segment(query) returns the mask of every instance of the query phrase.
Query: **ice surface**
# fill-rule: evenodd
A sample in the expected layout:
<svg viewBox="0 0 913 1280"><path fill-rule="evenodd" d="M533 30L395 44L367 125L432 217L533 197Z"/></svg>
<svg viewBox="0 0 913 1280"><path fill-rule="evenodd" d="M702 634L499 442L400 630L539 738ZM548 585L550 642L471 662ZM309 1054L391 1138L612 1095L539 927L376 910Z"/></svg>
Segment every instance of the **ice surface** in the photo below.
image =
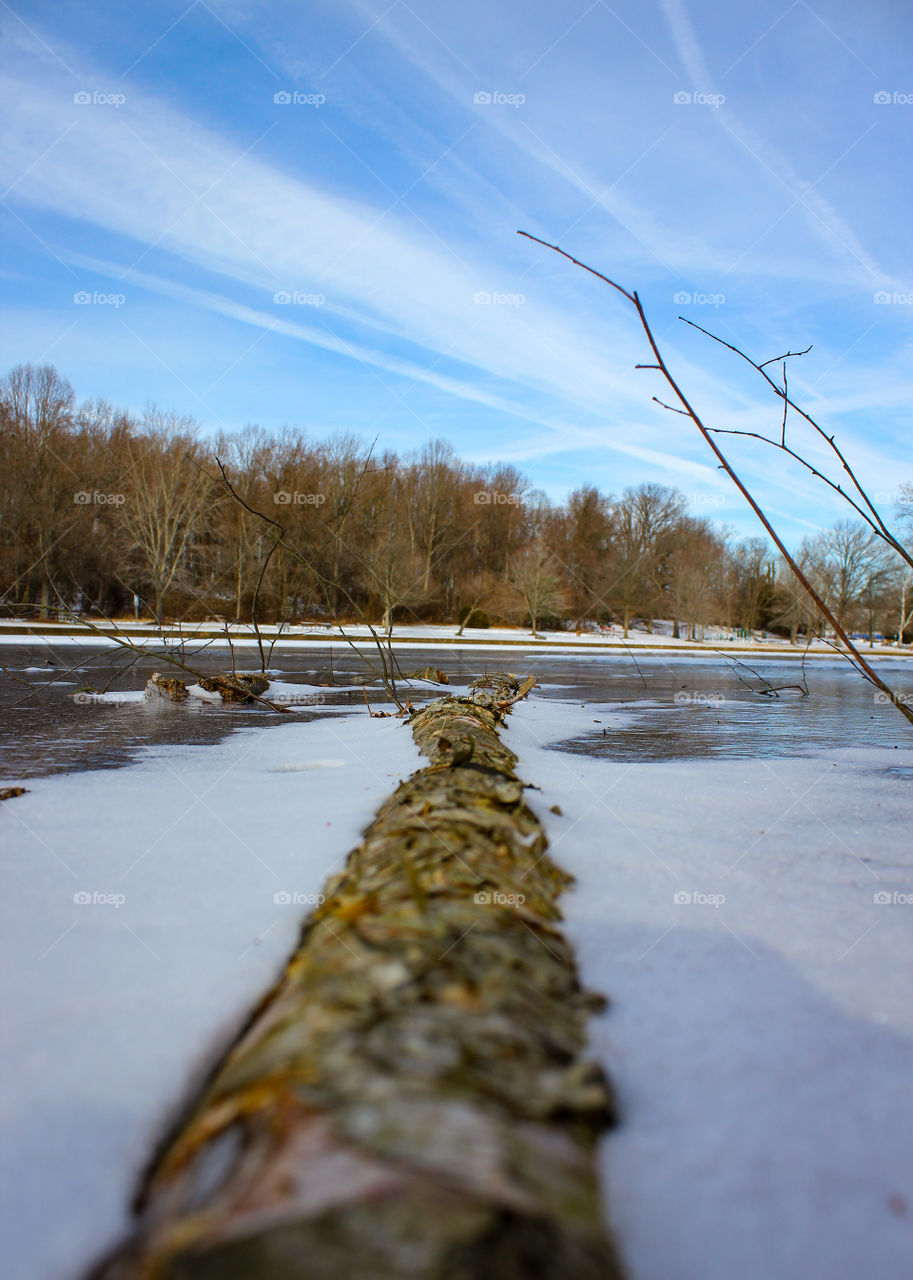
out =
<svg viewBox="0 0 913 1280"><path fill-rule="evenodd" d="M365 714L280 726L267 716L215 746L155 749L137 766L31 781L29 794L2 805L3 845L2 1070L5 1087L0 1115L4 1280L70 1280L123 1232L132 1187L174 1107L274 978L294 944L307 907L295 904L295 896L319 893L326 876L337 869L380 803L420 762L408 726L396 719L373 719Z"/></svg>
<svg viewBox="0 0 913 1280"><path fill-rule="evenodd" d="M590 729L593 709L534 699L515 708L507 741L520 756L523 777L543 788L527 795L549 830L554 857L578 877L578 887L564 898L567 933L578 949L585 982L612 997L612 1008L593 1024L593 1048L619 1087L622 1123L601 1148L608 1210L634 1280L904 1280L913 1275L913 931L913 750L842 749L812 758L621 764L548 750L546 745Z"/></svg>
<svg viewBox="0 0 913 1280"><path fill-rule="evenodd" d="M515 707L507 737L552 839L554 857L579 878L565 900L566 928L579 953L585 984L612 997L609 1013L593 1022L592 1046L619 1088L623 1122L602 1145L607 1209L634 1280L907 1280L913 1272L913 1002L913 848L910 841L913 750L850 749L785 760L775 758L623 764L550 750L549 744L592 731L595 715L613 733L624 733L624 711L536 697ZM406 725L362 712L301 724L261 717L216 746L156 748L130 768L33 780L30 794L4 804L3 1069L7 1087L0 1122L8 1280L68 1280L122 1233L133 1183L175 1106L274 977L296 940L304 896L319 893L383 798L421 762Z"/></svg>

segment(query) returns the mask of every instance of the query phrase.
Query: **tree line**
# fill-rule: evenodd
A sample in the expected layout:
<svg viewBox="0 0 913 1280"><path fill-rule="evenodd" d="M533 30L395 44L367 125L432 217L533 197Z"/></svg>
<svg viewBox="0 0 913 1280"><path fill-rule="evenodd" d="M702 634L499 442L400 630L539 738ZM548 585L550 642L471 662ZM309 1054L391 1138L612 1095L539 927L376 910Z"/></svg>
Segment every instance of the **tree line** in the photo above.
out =
<svg viewBox="0 0 913 1280"><path fill-rule="evenodd" d="M394 619L452 622L473 627L498 622L533 626L616 624L624 630L670 620L675 635L696 636L706 626L772 631L798 638L823 630L814 608L762 539L735 539L729 530L690 510L685 496L674 488L646 482L612 496L584 484L562 504L550 503L513 465L470 465L439 440L406 457L376 452L352 434L314 440L296 428L272 435L256 426L206 439L193 419L152 407L138 417L98 399L78 404L70 383L50 365L14 368L0 386L0 601L7 616L37 613L249 621L255 609L259 621L353 620L364 616L389 628ZM795 555L843 626L894 635L913 622L913 585L898 559L861 524L845 521L802 542ZM913 527L913 484L898 490L898 517Z"/></svg>

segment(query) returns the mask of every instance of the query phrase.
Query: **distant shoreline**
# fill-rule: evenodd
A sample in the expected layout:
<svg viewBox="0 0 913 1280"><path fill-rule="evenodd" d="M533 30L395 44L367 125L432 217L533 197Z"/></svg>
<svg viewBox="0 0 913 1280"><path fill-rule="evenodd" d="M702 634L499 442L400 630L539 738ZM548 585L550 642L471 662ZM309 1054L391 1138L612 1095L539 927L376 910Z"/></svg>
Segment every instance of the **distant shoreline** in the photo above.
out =
<svg viewBox="0 0 913 1280"><path fill-rule="evenodd" d="M628 639L589 633L544 632L535 637L504 628L490 628L483 637L476 632L458 636L454 629L428 625L395 628L391 639L394 648L478 647L490 649L531 649L568 654L676 654L683 657L752 655L785 659L840 658L844 653L819 642L806 650L803 645L791 645L788 641L672 640L668 637L655 638L644 632L633 633ZM152 643L204 643L213 648L233 646L248 648L257 646L257 638L250 625L230 626L228 634L215 624L167 625L160 629L148 623L94 623L95 631L83 630L69 624L8 622L0 625L0 644L21 644L55 640L61 643L115 645L116 640L98 633L118 630L144 647ZM319 625L284 628L280 634L276 625L262 625L260 631L264 642L277 648L313 644L329 646L347 645L349 640L372 643L371 635L364 623L345 627L345 636L337 629ZM871 658L913 659L913 646L899 647L860 641L858 646Z"/></svg>

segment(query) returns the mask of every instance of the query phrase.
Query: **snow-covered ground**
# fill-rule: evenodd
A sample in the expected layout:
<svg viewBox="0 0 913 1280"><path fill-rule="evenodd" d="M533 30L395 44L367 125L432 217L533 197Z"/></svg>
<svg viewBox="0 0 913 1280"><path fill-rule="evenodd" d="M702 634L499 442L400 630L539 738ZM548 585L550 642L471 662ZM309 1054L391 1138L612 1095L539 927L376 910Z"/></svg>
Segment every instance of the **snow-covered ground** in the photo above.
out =
<svg viewBox="0 0 913 1280"><path fill-rule="evenodd" d="M72 1280L124 1231L130 1191L174 1107L279 971L316 896L393 786L421 763L408 726L396 719L371 719L366 715L279 726L267 718L213 746L155 749L137 766L29 781L30 793L0 805L4 851L0 964L3 1098L0 1104L3 1280Z"/></svg>
<svg viewBox="0 0 913 1280"><path fill-rule="evenodd" d="M508 736L526 780L543 787L527 794L549 831L554 857L578 877L578 887L564 898L567 932L578 950L585 982L611 996L612 1008L593 1025L593 1047L618 1084L623 1122L602 1148L607 1208L635 1280L909 1280L913 1266L913 750L836 750L812 758L620 764L547 750L547 744L591 730L598 710L539 699L516 707ZM598 716L611 735L614 714Z"/></svg>
<svg viewBox="0 0 913 1280"><path fill-rule="evenodd" d="M609 1013L593 1022L593 1046L618 1086L624 1120L603 1146L606 1204L634 1280L903 1280L913 1273L913 851L910 840L913 750L841 750L804 759L623 764L550 750L549 744L605 725L611 734L622 722L619 712L536 697L515 709L507 737L552 839L554 857L580 878L565 900L568 932L578 949L585 983L613 998ZM300 920L381 800L421 762L405 724L360 714L280 727L266 718L207 748L156 748L130 768L41 779L0 811L4 832L3 1067L6 1091L0 1123L6 1275L11 1280L68 1280L121 1233L134 1180L174 1106L276 973L295 941Z"/></svg>
<svg viewBox="0 0 913 1280"><path fill-rule="evenodd" d="M660 624L652 633L632 626L627 637L618 625L583 631L539 631L534 637L527 628L499 627L466 630L460 637L454 624L395 624L392 636L393 645L443 646L473 648L481 645L494 649L534 648L539 651L558 649L576 652L591 650L637 648L709 653L716 651L758 653L795 658L806 652L804 642L793 646L787 639L759 632L747 636L717 628L705 628L701 639L673 638L667 625ZM327 624L261 626L261 634L267 646L275 639L274 653L285 647L312 643L317 640L329 645L348 646L348 638L362 645L374 643L371 632L365 624L346 624L344 636L338 627ZM103 636L108 624L96 624L97 629L81 631L72 625L35 624L5 621L0 628L1 644L46 645L50 651L55 639L92 646L118 643ZM227 647L226 627L213 623L186 623L168 627L161 633L148 634L152 624L123 622L116 625L139 647L159 647L163 634L168 644L178 643L183 635L193 649L191 637L200 638L214 651ZM867 641L859 640L856 644L867 656L913 657L912 647L878 643L870 648ZM244 647L256 645L255 633L248 624L227 627L231 643ZM810 656L834 657L834 647L818 641L807 650Z"/></svg>

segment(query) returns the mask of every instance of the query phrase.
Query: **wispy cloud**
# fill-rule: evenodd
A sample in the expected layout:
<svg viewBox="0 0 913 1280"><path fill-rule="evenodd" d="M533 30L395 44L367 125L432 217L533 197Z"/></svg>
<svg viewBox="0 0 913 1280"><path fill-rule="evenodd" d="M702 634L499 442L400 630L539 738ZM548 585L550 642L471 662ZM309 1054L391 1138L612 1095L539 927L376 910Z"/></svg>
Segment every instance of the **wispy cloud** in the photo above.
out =
<svg viewBox="0 0 913 1280"><path fill-rule="evenodd" d="M213 0L191 7L176 26L142 4L118 14L115 40L61 16L30 32L9 18L17 52L0 85L7 126L1 145L10 229L29 267L6 276L17 309L16 340L81 360L90 336L61 303L78 278L110 280L131 291L130 326L109 325L108 341L133 340L132 359L148 361L147 389L154 397L162 340L146 323L185 334L188 360L213 326L238 326L238 352L212 403L222 422L230 418L232 387L254 392L257 365L289 339L307 348L307 373L285 368L283 378L320 417L347 373L355 429L392 431L397 442L444 434L466 452L520 461L547 488L554 476L595 478L615 490L642 477L725 491L699 440L650 402L657 380L632 368L645 354L635 319L606 288L514 234L518 226L547 236L640 290L677 371L713 424L767 428L778 411L726 356L674 323L680 309L765 358L813 340L815 353L792 370L791 385L853 446L876 485L895 472L910 394L896 219L863 197L876 150L902 129L902 111L875 113L868 49L852 56L801 0L784 10L773 0L717 29L682 0L661 0L659 15L627 0L556 11L507 0L485 14L485 41L478 40L478 14L433 1L349 0L316 24L304 8ZM812 57L842 59L840 112L826 84L776 83L799 31ZM761 489L800 500L805 480L782 470L777 459L748 449L740 464ZM276 87L326 94L321 109L273 104ZM201 80L198 49L217 47L228 71ZM724 84L726 104L678 106L674 94L715 95ZM123 93L117 105L74 103L74 92ZM277 304L275 294L323 298L320 306ZM785 91L804 127L797 134L786 108L776 114ZM897 305L873 305L882 288ZM502 90L513 104L485 101Z"/></svg>

